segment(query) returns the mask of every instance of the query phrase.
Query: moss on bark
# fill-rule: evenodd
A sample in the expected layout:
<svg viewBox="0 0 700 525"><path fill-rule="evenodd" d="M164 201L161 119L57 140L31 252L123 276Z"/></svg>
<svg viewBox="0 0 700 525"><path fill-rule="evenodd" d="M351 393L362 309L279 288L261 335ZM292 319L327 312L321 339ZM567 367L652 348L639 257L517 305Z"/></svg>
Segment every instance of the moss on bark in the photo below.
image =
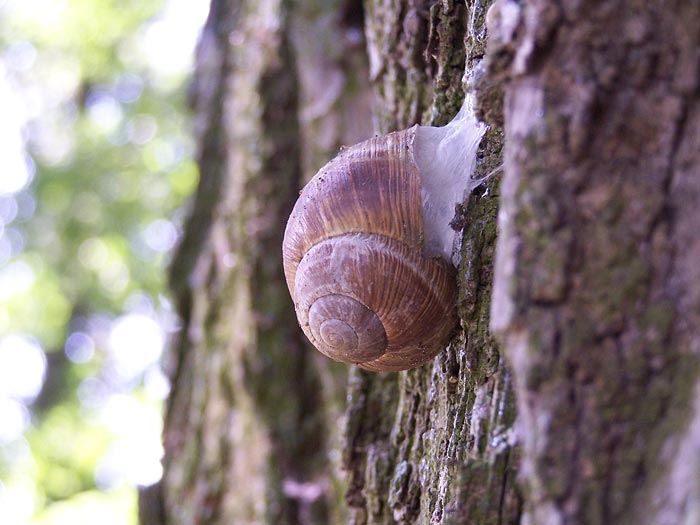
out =
<svg viewBox="0 0 700 525"><path fill-rule="evenodd" d="M380 375L351 371L351 387L344 446L344 463L351 479L347 500L352 524L418 523L518 523L521 504L515 481L516 452L512 430L515 414L509 373L501 361L498 346L489 333L490 293L496 231L498 184L497 176L469 197L459 273L459 307L461 323L449 347L430 364L404 373ZM420 121L437 125L446 123L461 105L464 94L463 76L471 80L485 49L484 15L488 2L445 2L437 3L368 1L366 26L375 89L377 94L379 131L384 132ZM502 134L496 128L489 130L479 155L478 173L485 175L501 164Z"/></svg>
<svg viewBox="0 0 700 525"><path fill-rule="evenodd" d="M699 222L698 86L697 57L700 50L699 6L697 2L646 2L631 0L568 2L499 0L497 9L489 15L494 45L489 49L490 82L505 81L505 127L507 144L493 314L513 368L518 402L526 494L526 517L533 523L677 523L696 521L700 492L696 481L700 452L681 446L697 439L699 369L697 360L698 336L699 310L698 272L686 263L688 254L700 251L697 228L688 229L689 221Z"/></svg>

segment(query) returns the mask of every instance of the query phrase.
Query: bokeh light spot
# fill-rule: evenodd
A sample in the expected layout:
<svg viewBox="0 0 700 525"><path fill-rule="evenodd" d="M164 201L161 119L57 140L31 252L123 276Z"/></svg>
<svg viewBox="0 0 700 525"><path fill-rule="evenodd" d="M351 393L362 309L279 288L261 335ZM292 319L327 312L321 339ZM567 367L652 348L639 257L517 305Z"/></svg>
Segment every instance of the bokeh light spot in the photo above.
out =
<svg viewBox="0 0 700 525"><path fill-rule="evenodd" d="M4 54L8 67L16 71L28 71L34 64L37 57L37 51L34 45L30 42L26 40L20 40L10 44Z"/></svg>
<svg viewBox="0 0 700 525"><path fill-rule="evenodd" d="M21 437L24 431L28 425L30 420L30 416L26 407L21 403L13 399L4 398L0 398L0 443L2 444L11 442Z"/></svg>
<svg viewBox="0 0 700 525"><path fill-rule="evenodd" d="M82 332L73 332L67 339L65 345L65 351L66 355L71 361L80 364L88 363L94 355L95 349L95 345L93 339L89 335Z"/></svg>
<svg viewBox="0 0 700 525"><path fill-rule="evenodd" d="M148 143L156 135L158 128L155 119L150 115L144 114L140 114L131 119L127 125L127 134L130 141L135 144L140 145Z"/></svg>
<svg viewBox="0 0 700 525"><path fill-rule="evenodd" d="M5 196L0 196L0 219L4 224L8 224L12 222L17 215L18 211L18 205L17 201L13 196L7 195Z"/></svg>
<svg viewBox="0 0 700 525"><path fill-rule="evenodd" d="M162 474L160 459L162 455L162 446L160 442L161 425L155 408L139 402L131 396L117 394L110 397L102 411L102 416L105 423L117 436L117 437L95 472L96 483L103 489L114 487L120 480L125 480L134 485L146 486L157 482Z"/></svg>
<svg viewBox="0 0 700 525"><path fill-rule="evenodd" d="M82 265L87 268L93 270L98 270L105 265L109 256L109 251L104 241L98 238L89 238L80 245L78 252L78 258Z"/></svg>
<svg viewBox="0 0 700 525"><path fill-rule="evenodd" d="M5 523L20 525L29 524L35 508L34 501L34 495L30 480L24 480L24 483L18 483L11 485L5 485L0 480L0 515Z"/></svg>
<svg viewBox="0 0 700 525"><path fill-rule="evenodd" d="M16 261L9 264L0 271L0 301L5 301L31 288L35 280L35 275L34 271L30 265L22 261Z"/></svg>
<svg viewBox="0 0 700 525"><path fill-rule="evenodd" d="M132 377L142 372L150 365L158 361L163 350L164 340L162 329L156 321L146 315L138 314L128 314L117 319L113 325L109 337L109 347L115 359L117 371L124 377Z"/></svg>
<svg viewBox="0 0 700 525"><path fill-rule="evenodd" d="M46 371L46 360L43 350L35 340L26 336L11 334L0 339L0 395L17 399L30 400L36 397L41 389Z"/></svg>
<svg viewBox="0 0 700 525"><path fill-rule="evenodd" d="M33 167L28 161L24 151L24 142L20 131L24 123L23 104L15 92L10 86L3 61L0 61L0 116L0 142L3 161L2 172L0 179L0 195L17 192L26 186L30 181L33 174Z"/></svg>
<svg viewBox="0 0 700 525"><path fill-rule="evenodd" d="M110 95L98 92L88 96L87 104L88 114L93 122L97 125L99 129L105 133L114 131L120 123L123 117L123 111L120 102Z"/></svg>
<svg viewBox="0 0 700 525"><path fill-rule="evenodd" d="M131 73L125 73L118 76L114 85L114 94L122 103L132 103L138 100L143 90L143 80L138 75Z"/></svg>
<svg viewBox="0 0 700 525"><path fill-rule="evenodd" d="M165 252L171 249L177 241L178 235L176 228L170 221L163 219L158 219L149 224L146 228L143 233L144 240L150 249L159 252Z"/></svg>

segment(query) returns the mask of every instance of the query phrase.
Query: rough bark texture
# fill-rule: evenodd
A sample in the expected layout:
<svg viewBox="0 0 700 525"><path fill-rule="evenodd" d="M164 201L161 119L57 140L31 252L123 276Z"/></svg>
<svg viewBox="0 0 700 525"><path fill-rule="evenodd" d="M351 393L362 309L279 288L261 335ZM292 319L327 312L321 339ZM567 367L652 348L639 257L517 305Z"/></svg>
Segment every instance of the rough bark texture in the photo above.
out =
<svg viewBox="0 0 700 525"><path fill-rule="evenodd" d="M342 523L342 487L330 451L337 437L347 371L309 350L299 330L283 277L280 252L284 225L301 183L303 164L324 147L307 147L303 137L324 137L326 148L336 150L344 138L342 113L327 117L338 100L350 100L349 107L362 108L362 97L350 98L345 72L363 59L361 32L343 39L350 30L340 2L293 11L282 0L214 0L198 50L196 79L192 89L201 178L181 246L172 265L171 281L183 323L172 356L172 391L166 412L164 474L161 487L164 521L169 524ZM308 108L307 101L319 99L309 92L315 79L339 76L336 92L323 99L327 107ZM319 65L313 60L318 48L299 44L307 31L326 46L328 53Z"/></svg>
<svg viewBox="0 0 700 525"><path fill-rule="evenodd" d="M498 186L496 177L469 199L459 275L459 308L461 324L448 348L430 364L402 374L370 374L328 361L303 342L282 276L280 245L285 220L302 181L332 156L341 143L349 144L370 137L372 118L368 112L369 78L374 87L376 132L384 132L417 123L445 124L463 102L463 73L475 70L484 54L486 2L394 0L368 0L364 5L349 1L215 0L199 47L197 77L193 89L201 180L179 252L174 259L171 281L183 323L172 354L172 386L164 432L164 481L143 497L142 503L163 501L143 509L144 523L193 524L324 523L518 523L522 501L514 483L518 454L511 429L515 416L510 376L488 331ZM493 126L483 143L477 176L485 175L501 163L502 134ZM482 114L498 113L498 95L485 88ZM363 14L370 70L364 62Z"/></svg>
<svg viewBox="0 0 700 525"><path fill-rule="evenodd" d="M490 180L488 191L483 190L469 200L459 276L461 328L447 349L430 364L401 374L375 374L351 370L346 427L342 449L343 463L348 472L350 485L346 496L352 524L425 523L518 523L521 505L515 482L517 455L510 430L515 416L510 377L488 332L491 280L498 190L496 180ZM489 2L446 2L370 0L366 2L366 23L371 75L377 94L377 132L387 132L416 122L444 125L457 110L463 99L462 75L477 68L485 47L485 12ZM479 174L484 175L499 165L502 141L498 128L490 129L480 155Z"/></svg>
<svg viewBox="0 0 700 525"><path fill-rule="evenodd" d="M501 333L515 380L527 522L539 524L675 524L700 522L700 367L700 232L700 4L696 1L602 0L598 1L500 0L488 17L492 41L488 52L492 81L505 80L505 129L507 142L492 323Z"/></svg>

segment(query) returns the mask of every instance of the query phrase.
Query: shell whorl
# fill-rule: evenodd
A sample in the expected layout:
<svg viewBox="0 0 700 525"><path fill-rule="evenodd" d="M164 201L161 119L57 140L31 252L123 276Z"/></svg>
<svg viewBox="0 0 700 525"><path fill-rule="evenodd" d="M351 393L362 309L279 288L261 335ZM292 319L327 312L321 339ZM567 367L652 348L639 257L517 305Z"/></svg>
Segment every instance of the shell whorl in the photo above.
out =
<svg viewBox="0 0 700 525"><path fill-rule="evenodd" d="M354 363L364 368L378 371L401 370L418 366L438 353L456 322L454 309L455 297L454 270L445 260L424 256L420 176L413 157L413 143L416 132L414 128L371 139L343 151L318 172L302 192L287 225L283 247L284 270L300 324L306 335L321 352L336 360Z"/></svg>

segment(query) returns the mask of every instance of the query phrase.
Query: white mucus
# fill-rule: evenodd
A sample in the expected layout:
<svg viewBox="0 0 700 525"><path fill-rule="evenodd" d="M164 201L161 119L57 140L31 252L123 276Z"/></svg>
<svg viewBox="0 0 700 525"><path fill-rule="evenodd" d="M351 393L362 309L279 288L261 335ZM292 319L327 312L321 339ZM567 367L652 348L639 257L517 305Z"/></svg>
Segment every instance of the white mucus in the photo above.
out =
<svg viewBox="0 0 700 525"><path fill-rule="evenodd" d="M442 256L445 260L453 262L453 251L457 236L450 224L455 214L455 205L464 202L464 197L484 180L471 178L476 166L476 156L482 137L488 127L476 119L472 108L471 99L468 95L461 109L452 121L443 127L417 126L414 142L414 159L418 167L421 180L422 212L424 235L424 252L429 256Z"/></svg>

